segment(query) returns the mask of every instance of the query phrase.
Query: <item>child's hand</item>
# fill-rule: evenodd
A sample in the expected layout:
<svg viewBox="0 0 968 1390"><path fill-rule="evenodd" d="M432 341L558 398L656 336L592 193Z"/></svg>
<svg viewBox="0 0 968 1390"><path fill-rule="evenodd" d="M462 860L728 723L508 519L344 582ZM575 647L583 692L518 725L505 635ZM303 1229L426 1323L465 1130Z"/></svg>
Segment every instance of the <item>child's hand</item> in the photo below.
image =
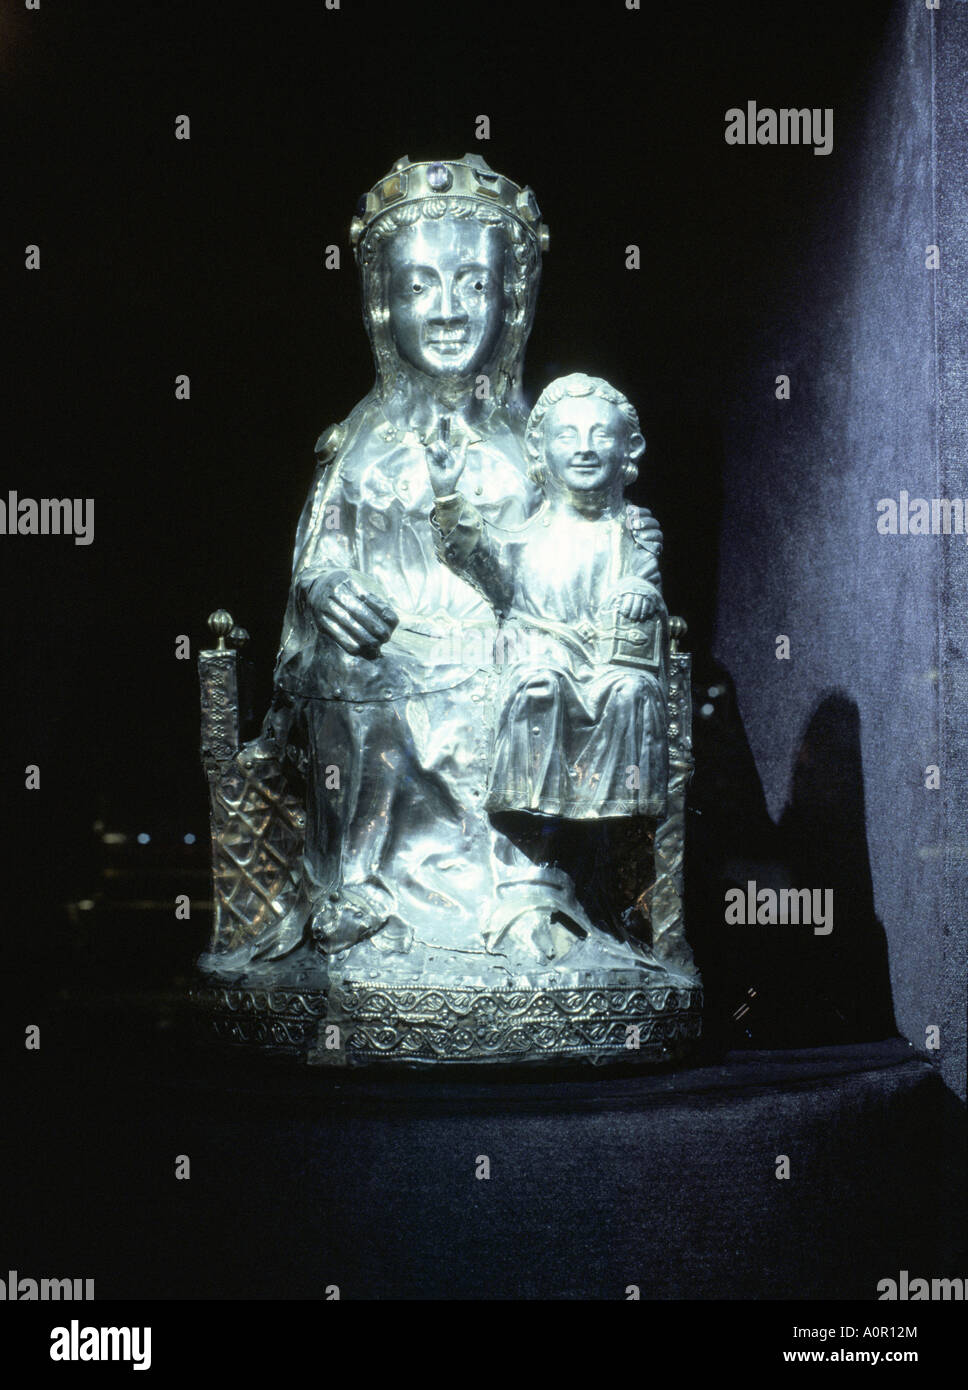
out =
<svg viewBox="0 0 968 1390"><path fill-rule="evenodd" d="M426 446L426 457L429 476L435 496L440 497L453 494L464 466L463 459L458 459L450 450L447 442L449 434L449 419L441 419L440 438Z"/></svg>
<svg viewBox="0 0 968 1390"><path fill-rule="evenodd" d="M630 592L622 595L618 607L623 617L632 622L642 622L653 616L658 607L658 595L639 592Z"/></svg>

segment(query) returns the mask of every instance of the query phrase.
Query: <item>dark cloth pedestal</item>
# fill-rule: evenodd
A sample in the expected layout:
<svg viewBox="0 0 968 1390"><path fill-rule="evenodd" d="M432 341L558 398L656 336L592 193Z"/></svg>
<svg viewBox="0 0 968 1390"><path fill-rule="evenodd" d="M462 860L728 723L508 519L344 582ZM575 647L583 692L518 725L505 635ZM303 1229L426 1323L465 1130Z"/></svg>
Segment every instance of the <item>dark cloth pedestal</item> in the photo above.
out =
<svg viewBox="0 0 968 1390"><path fill-rule="evenodd" d="M878 1044L782 1053L733 1053L720 1063L668 1074L504 1079L319 1074L248 1057L168 1057L167 1072L105 1076L97 1089L51 1074L30 1088L43 1102L20 1110L19 1178L5 1187L5 1255L22 1273L95 1277L97 1298L321 1298L334 1283L343 1299L624 1299L628 1285L638 1285L643 1299L875 1298L880 1277L957 1274L954 1149L961 1114L934 1070L897 1039ZM191 1180L175 1180L175 1159L190 1156ZM789 1156L791 1177L776 1178L777 1155ZM474 1176L482 1155L491 1163L488 1180Z"/></svg>

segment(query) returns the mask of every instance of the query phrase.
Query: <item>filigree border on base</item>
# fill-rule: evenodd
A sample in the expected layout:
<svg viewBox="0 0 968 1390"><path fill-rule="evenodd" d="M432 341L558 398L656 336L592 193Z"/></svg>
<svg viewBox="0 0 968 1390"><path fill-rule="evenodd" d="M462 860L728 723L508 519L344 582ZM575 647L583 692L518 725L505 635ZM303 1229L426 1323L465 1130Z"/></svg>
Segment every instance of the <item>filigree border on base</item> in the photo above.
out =
<svg viewBox="0 0 968 1390"><path fill-rule="evenodd" d="M673 983L552 989L483 989L342 982L325 991L210 986L194 990L193 998L219 1039L301 1054L310 1064L336 1067L395 1061L399 1064L589 1062L663 1063L682 1059L695 1045L701 1033L702 988Z"/></svg>

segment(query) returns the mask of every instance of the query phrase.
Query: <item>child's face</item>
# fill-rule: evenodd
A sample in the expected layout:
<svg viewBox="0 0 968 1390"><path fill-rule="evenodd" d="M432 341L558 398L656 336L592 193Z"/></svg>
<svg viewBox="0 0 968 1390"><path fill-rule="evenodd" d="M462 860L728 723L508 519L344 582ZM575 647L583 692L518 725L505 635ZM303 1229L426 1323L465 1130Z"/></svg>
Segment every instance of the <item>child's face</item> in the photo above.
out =
<svg viewBox="0 0 968 1390"><path fill-rule="evenodd" d="M542 435L544 460L550 484L573 494L622 494L624 481L623 470L630 457L630 432L628 423L619 408L597 396L566 397L551 408L545 418Z"/></svg>

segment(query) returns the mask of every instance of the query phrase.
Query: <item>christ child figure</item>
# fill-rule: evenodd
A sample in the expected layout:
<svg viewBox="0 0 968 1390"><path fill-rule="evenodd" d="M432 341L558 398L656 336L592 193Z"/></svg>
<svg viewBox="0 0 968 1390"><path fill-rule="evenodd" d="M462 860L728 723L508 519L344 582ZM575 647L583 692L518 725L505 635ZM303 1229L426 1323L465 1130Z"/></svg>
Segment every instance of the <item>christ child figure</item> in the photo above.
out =
<svg viewBox="0 0 968 1390"><path fill-rule="evenodd" d="M658 568L661 537L655 527L644 527L623 499L645 447L636 413L627 398L603 380L577 374L554 380L542 394L527 421L526 442L531 476L544 493L542 505L524 525L512 531L490 525L457 489L463 462L448 446L446 427L426 451L435 504L431 517L438 557L486 596L503 621L495 657L502 670L486 805L490 812L514 811L569 820L646 816L658 822L665 815L668 777L668 620Z"/></svg>

